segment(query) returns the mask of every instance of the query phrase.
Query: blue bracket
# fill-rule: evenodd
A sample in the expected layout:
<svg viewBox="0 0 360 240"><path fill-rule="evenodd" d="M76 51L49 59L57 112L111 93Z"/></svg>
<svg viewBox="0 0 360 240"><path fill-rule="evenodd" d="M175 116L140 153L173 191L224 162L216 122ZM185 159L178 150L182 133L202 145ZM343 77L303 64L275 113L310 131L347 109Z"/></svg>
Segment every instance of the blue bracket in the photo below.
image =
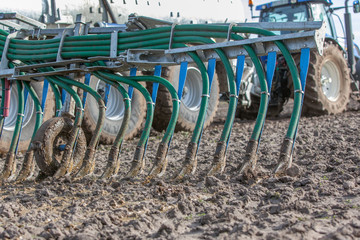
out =
<svg viewBox="0 0 360 240"><path fill-rule="evenodd" d="M215 73L216 63L216 59L214 58L208 60L208 66L207 71L209 78L209 95L211 92L211 88Z"/></svg>
<svg viewBox="0 0 360 240"><path fill-rule="evenodd" d="M91 78L91 74L89 73L87 74L85 74L85 79L84 81L85 85L89 86L90 84ZM82 100L84 110L85 108L87 97L88 92L84 91L83 92L83 98Z"/></svg>
<svg viewBox="0 0 360 240"><path fill-rule="evenodd" d="M63 89L62 90L61 100L63 106L66 98L66 96L67 92Z"/></svg>
<svg viewBox="0 0 360 240"><path fill-rule="evenodd" d="M301 48L300 65L300 78L302 89L302 91L305 91L306 79L308 73L310 58L310 49L308 48L303 48L302 50Z"/></svg>
<svg viewBox="0 0 360 240"><path fill-rule="evenodd" d="M130 99L132 99L134 88L131 86L129 86L128 89L128 94ZM130 76L136 76L137 68L130 68Z"/></svg>
<svg viewBox="0 0 360 240"><path fill-rule="evenodd" d="M266 78L268 90L269 94L271 92L271 88L274 75L276 66L277 54L276 52L269 52L268 55L267 61Z"/></svg>
<svg viewBox="0 0 360 240"><path fill-rule="evenodd" d="M107 105L107 104L110 92L111 86L111 85L106 83L105 88L104 101L106 107Z"/></svg>
<svg viewBox="0 0 360 240"><path fill-rule="evenodd" d="M43 113L45 110L45 106L48 92L49 86L49 82L45 79L43 82L43 89L41 102L41 106Z"/></svg>
<svg viewBox="0 0 360 240"><path fill-rule="evenodd" d="M157 93L158 93L159 83L153 82L152 87L152 100L154 104L156 103ZM162 66L160 65L156 65L155 67L154 76L162 77L161 76Z"/></svg>
<svg viewBox="0 0 360 240"><path fill-rule="evenodd" d="M237 56L236 74L236 93L238 97L240 89L241 81L243 74L245 62L245 55L241 55Z"/></svg>
<svg viewBox="0 0 360 240"><path fill-rule="evenodd" d="M179 79L178 88L178 95L180 101L182 98L183 91L187 75L188 62L181 62L180 69Z"/></svg>

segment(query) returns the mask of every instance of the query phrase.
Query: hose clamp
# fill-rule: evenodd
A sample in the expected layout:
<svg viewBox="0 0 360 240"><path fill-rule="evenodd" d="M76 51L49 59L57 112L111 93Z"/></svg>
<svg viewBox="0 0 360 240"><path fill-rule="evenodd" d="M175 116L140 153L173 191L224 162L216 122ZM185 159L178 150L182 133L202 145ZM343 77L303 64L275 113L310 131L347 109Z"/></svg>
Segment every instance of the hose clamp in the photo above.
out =
<svg viewBox="0 0 360 240"><path fill-rule="evenodd" d="M231 37L232 27L238 25L235 23L230 23L228 28L227 37L227 41L230 41L231 39Z"/></svg>
<svg viewBox="0 0 360 240"><path fill-rule="evenodd" d="M79 111L84 112L84 108L82 108L76 107L76 111Z"/></svg>
<svg viewBox="0 0 360 240"><path fill-rule="evenodd" d="M117 32L116 30L112 32L111 35L110 52L110 58L116 58L117 56L118 39L118 30Z"/></svg>
<svg viewBox="0 0 360 240"><path fill-rule="evenodd" d="M173 98L172 101L175 102L175 101L181 103L181 100L179 99Z"/></svg>
<svg viewBox="0 0 360 240"><path fill-rule="evenodd" d="M239 97L235 94L231 94L229 95L230 99L232 97L238 98Z"/></svg>
<svg viewBox="0 0 360 240"><path fill-rule="evenodd" d="M63 60L61 56L62 48L65 40L65 36L66 37L68 33L67 33L69 29L64 29L61 35L60 42L59 41L59 46L56 59L57 63L58 61L62 61Z"/></svg>
<svg viewBox="0 0 360 240"><path fill-rule="evenodd" d="M130 98L123 98L123 101L130 101L131 103L132 99Z"/></svg>
<svg viewBox="0 0 360 240"><path fill-rule="evenodd" d="M270 96L270 93L266 91L263 91L259 94L263 95L267 95Z"/></svg>
<svg viewBox="0 0 360 240"><path fill-rule="evenodd" d="M24 117L25 116L24 113L17 113L18 116L20 116Z"/></svg>
<svg viewBox="0 0 360 240"><path fill-rule="evenodd" d="M302 90L294 90L294 93L300 93L304 95L304 91Z"/></svg>
<svg viewBox="0 0 360 240"><path fill-rule="evenodd" d="M36 114L40 114L42 115L45 114L41 111L36 111Z"/></svg>
<svg viewBox="0 0 360 240"><path fill-rule="evenodd" d="M152 102L148 101L145 103L149 104L153 104L151 105L155 106L155 103L151 101Z"/></svg>
<svg viewBox="0 0 360 240"><path fill-rule="evenodd" d="M171 27L171 29L169 41L169 47L167 48L171 49L172 47L173 40L174 36L175 26L176 28L177 23L173 23Z"/></svg>
<svg viewBox="0 0 360 240"><path fill-rule="evenodd" d="M210 95L208 94L202 94L201 97L205 97L210 98Z"/></svg>

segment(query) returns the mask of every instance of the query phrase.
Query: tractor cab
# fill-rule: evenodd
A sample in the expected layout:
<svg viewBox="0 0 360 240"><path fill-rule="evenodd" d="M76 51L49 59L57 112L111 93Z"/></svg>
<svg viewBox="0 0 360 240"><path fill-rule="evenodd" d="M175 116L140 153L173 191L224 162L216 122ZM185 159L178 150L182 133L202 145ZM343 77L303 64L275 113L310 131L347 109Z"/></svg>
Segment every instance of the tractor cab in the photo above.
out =
<svg viewBox="0 0 360 240"><path fill-rule="evenodd" d="M298 0L296 1L282 0L259 5L256 8L256 10L260 11L260 22L294 22L317 21L324 21L326 25L326 36L337 40L338 38L335 26L330 9L331 1L321 0ZM279 32L279 34L284 34L288 32Z"/></svg>

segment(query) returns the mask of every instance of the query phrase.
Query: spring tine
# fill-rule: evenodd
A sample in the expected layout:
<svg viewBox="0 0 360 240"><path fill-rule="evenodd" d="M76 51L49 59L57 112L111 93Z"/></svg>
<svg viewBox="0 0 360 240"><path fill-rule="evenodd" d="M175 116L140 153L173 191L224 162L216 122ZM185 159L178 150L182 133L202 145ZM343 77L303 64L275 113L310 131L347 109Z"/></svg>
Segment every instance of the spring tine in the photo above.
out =
<svg viewBox="0 0 360 240"><path fill-rule="evenodd" d="M95 167L95 161L94 159L95 155L96 147L98 143L100 136L105 117L105 104L100 95L93 89L85 84L65 77L61 77L60 80L68 84L71 84L87 92L95 98L98 104L99 108L99 114L96 126L92 137L86 151L84 159L83 159L81 167L77 165L74 166L75 178L77 179L83 177L88 174L92 173ZM76 145L76 141L78 134L75 139L74 148ZM82 103L81 106L82 108Z"/></svg>
<svg viewBox="0 0 360 240"><path fill-rule="evenodd" d="M301 86L302 92L299 92L302 94L301 107L302 109L303 104L303 100L305 92L306 80L307 75L310 61L310 49L308 48L303 48L302 50L301 48L300 63L300 76ZM278 175L283 173L289 168L290 168L292 163L293 157L292 157L298 130L299 120L296 125L296 128L294 137L292 141L292 144L290 152L290 156L284 155L280 155L280 157L277 165L275 169L274 170L274 174ZM291 140L287 142L291 143ZM283 150L287 151L289 150L285 149Z"/></svg>
<svg viewBox="0 0 360 240"><path fill-rule="evenodd" d="M210 95L211 85L214 75L215 66L216 62L215 59L209 59L208 70L205 71L205 67L202 61L197 61L197 55L191 55L202 73L203 83L203 90L200 110L196 125L193 134L191 141L188 146L187 151L181 172L176 175L175 180L180 180L186 176L190 174L194 174L197 166L197 154L199 145L201 141L201 137L205 121L206 115L206 111L208 102ZM209 87L204 89L204 85Z"/></svg>
<svg viewBox="0 0 360 240"><path fill-rule="evenodd" d="M108 162L104 172L101 177L102 178L109 178L117 174L119 170L120 166L120 160L119 156L123 139L124 139L125 133L126 132L131 115L131 101L127 92L124 87L120 84L116 82L112 82L113 86L113 87L117 86L118 91L122 94L124 101L125 108L123 120L122 124L114 142L110 150L108 157ZM102 79L102 80L107 81L106 79ZM100 78L99 74L97 76Z"/></svg>
<svg viewBox="0 0 360 240"><path fill-rule="evenodd" d="M147 103L147 112L145 125L139 141L137 146L135 152L130 171L126 174L126 178L131 178L139 174L143 171L144 165L145 163L143 157L145 145L147 139L150 133L152 123L153 119L153 104L151 96L144 86L138 83L130 80L129 78L105 72L99 71L98 73L102 78L106 78L112 81L115 81L131 85L137 89L144 96Z"/></svg>
<svg viewBox="0 0 360 240"><path fill-rule="evenodd" d="M157 154L156 155L155 162L151 170L150 171L148 178L152 178L156 176L161 178L164 174L167 166L168 161L167 156L170 146L173 134L174 133L172 133L168 143L166 147L165 143L161 142L158 148ZM188 61L181 62L180 67L180 69L178 87L177 95L179 100L175 101L173 99L173 104L174 104L178 103L177 107L180 107L183 91L185 84L187 73Z"/></svg>
<svg viewBox="0 0 360 240"><path fill-rule="evenodd" d="M261 138L264 127L265 121L262 124L262 125L259 137L256 145L255 141L250 140L248 147L252 153L251 157L246 159L240 169L240 175L249 169L253 171L255 170L257 159L256 155L258 154L258 150L261 142ZM268 101L267 103L267 107L265 110L265 116L267 115L268 105L270 101L270 94L271 90L272 82L274 76L276 65L277 56L276 52L269 52L267 58L266 79L267 86L269 93Z"/></svg>
<svg viewBox="0 0 360 240"><path fill-rule="evenodd" d="M6 157L4 168L1 174L0 175L0 180L6 180L10 178L13 178L13 175L16 171L16 159L15 155L16 145L18 140L21 127L22 119L23 121L24 101L24 89L22 84L21 81L16 81L19 96L18 111L17 119L15 128L9 150Z"/></svg>
<svg viewBox="0 0 360 240"><path fill-rule="evenodd" d="M225 167L226 161L226 152L230 139L230 137L233 125L231 125L230 128L230 132L226 142L226 147L224 142L223 141L219 141L216 148L212 165L208 173L209 176L214 175L214 174L223 172ZM236 96L230 96L236 98L236 102L235 107L237 104L237 99L240 89L241 81L244 69L245 61L245 55L240 55L237 57L236 72L236 78L235 76L236 84Z"/></svg>

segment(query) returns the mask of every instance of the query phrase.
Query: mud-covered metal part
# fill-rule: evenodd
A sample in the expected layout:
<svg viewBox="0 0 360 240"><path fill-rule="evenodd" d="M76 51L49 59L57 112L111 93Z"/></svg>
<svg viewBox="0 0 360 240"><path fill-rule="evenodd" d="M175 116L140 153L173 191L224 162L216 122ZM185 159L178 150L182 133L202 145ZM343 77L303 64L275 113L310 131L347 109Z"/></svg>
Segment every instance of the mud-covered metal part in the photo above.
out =
<svg viewBox="0 0 360 240"><path fill-rule="evenodd" d="M34 155L34 151L31 146L29 150L25 153L24 160L24 162L22 168L19 173L19 174L16 179L17 182L21 182L26 180L30 178L34 173L35 166Z"/></svg>
<svg viewBox="0 0 360 240"><path fill-rule="evenodd" d="M176 175L175 180L180 180L187 176L187 175L191 175L195 173L197 165L197 160L196 153L197 155L198 144L193 142L189 142L187 150L185 157L185 161L184 162L181 171Z"/></svg>
<svg viewBox="0 0 360 240"><path fill-rule="evenodd" d="M0 180L8 180L11 178L13 178L16 171L16 162L15 153L13 152L8 152L6 156L4 168L0 176Z"/></svg>
<svg viewBox="0 0 360 240"><path fill-rule="evenodd" d="M239 167L239 174L245 174L249 171L253 171L255 170L258 156L257 154L258 146L258 141L254 140L251 139L248 143L246 147L246 151L243 162L242 163Z"/></svg>
<svg viewBox="0 0 360 240"><path fill-rule="evenodd" d="M109 178L117 174L120 168L120 163L119 156L120 148L117 146L112 145L108 156L107 165L104 172L101 177L102 178Z"/></svg>
<svg viewBox="0 0 360 240"><path fill-rule="evenodd" d="M224 171L226 162L226 155L227 143L223 141L219 141L217 144L214 156L213 155L213 160L212 165L209 171L208 170L208 175L210 176L218 173L222 173Z"/></svg>
<svg viewBox="0 0 360 240"><path fill-rule="evenodd" d="M65 153L66 148L69 148L67 143L71 137L71 133L73 126L73 120L67 118L61 117L57 117L48 120L43 124L37 132L34 139L32 143L32 147L34 150L35 159L37 164L42 172L47 176L53 176L58 170L61 166L62 161ZM73 155L73 164L66 170L74 170L78 169L81 165L85 154L86 148L86 141L84 133L80 130L77 140Z"/></svg>
<svg viewBox="0 0 360 240"><path fill-rule="evenodd" d="M292 139L286 138L285 138L281 146L279 160L275 169L274 170L274 174L276 175L280 175L285 173L287 169L291 167L292 162L292 158L293 144L294 143Z"/></svg>
<svg viewBox="0 0 360 240"><path fill-rule="evenodd" d="M157 151L154 164L151 170L150 171L149 176L150 178L157 177L162 177L165 172L168 162L167 156L169 145L166 143L160 143Z"/></svg>
<svg viewBox="0 0 360 240"><path fill-rule="evenodd" d="M120 162L119 155L122 142L125 136L125 134L129 124L131 115L131 101L128 94L126 92L124 88L119 84L118 87L123 96L124 101L125 105L125 111L122 124L113 144L110 150L108 157L108 162L104 172L101 177L104 178L109 178L112 176L117 174L120 168Z"/></svg>
<svg viewBox="0 0 360 240"><path fill-rule="evenodd" d="M135 152L132 163L131 168L127 174L126 173L126 178L131 178L136 176L142 173L144 169L145 163L144 155L145 151L145 148L142 146L137 146L135 150Z"/></svg>
<svg viewBox="0 0 360 240"><path fill-rule="evenodd" d="M75 179L79 179L87 175L92 174L95 168L95 158L94 160L96 149L93 147L88 147L85 153L85 154L82 166L81 167L77 172L75 171L73 171L77 173L74 176ZM86 162L85 160L86 158Z"/></svg>

